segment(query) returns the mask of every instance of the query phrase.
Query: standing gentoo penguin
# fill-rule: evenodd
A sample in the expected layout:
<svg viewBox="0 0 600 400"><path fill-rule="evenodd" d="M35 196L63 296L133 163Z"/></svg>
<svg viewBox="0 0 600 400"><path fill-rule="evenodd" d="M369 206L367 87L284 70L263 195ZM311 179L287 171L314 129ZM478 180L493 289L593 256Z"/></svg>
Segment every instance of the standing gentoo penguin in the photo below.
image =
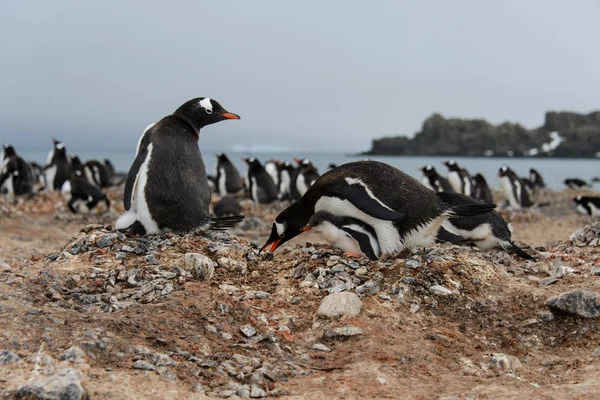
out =
<svg viewBox="0 0 600 400"><path fill-rule="evenodd" d="M308 159L301 159L295 158L294 160L298 165L298 166L292 187L292 196L296 201L303 196L306 192L318 178L319 176L318 170L313 166L312 162Z"/></svg>
<svg viewBox="0 0 600 400"><path fill-rule="evenodd" d="M95 185L100 188L109 187L111 184L109 174L104 164L96 160L89 160L84 165L85 173L87 178L90 183Z"/></svg>
<svg viewBox="0 0 600 400"><path fill-rule="evenodd" d="M79 157L74 154L71 154L71 159L70 157L71 165L71 174L78 178L85 179L88 183L93 184L93 182L90 182L85 172L85 168L84 165L79 158Z"/></svg>
<svg viewBox="0 0 600 400"><path fill-rule="evenodd" d="M495 205L486 204L464 205L453 207L442 202L436 195L413 178L391 166L377 161L359 161L345 164L325 173L316 181L301 199L291 205L279 214L274 223L270 237L261 250L268 248L272 252L279 246L303 232L304 227L316 211L327 211L335 216L355 218L372 227L379 243L381 255L388 255L402 250L427 246L435 242L438 230L444 220L451 216L462 215L474 215L490 211Z"/></svg>
<svg viewBox="0 0 600 400"><path fill-rule="evenodd" d="M564 180L564 184L569 188L573 190L581 190L590 189L590 185L585 181L581 179L577 178L568 178Z"/></svg>
<svg viewBox="0 0 600 400"><path fill-rule="evenodd" d="M247 183L251 199L257 203L265 204L270 203L277 199L278 194L277 189L271 177L265 170L260 161L253 157L249 158L243 158L242 160L248 164L248 171L247 175L248 179Z"/></svg>
<svg viewBox="0 0 600 400"><path fill-rule="evenodd" d="M519 178L508 166L505 165L500 168L498 175L500 179L500 186L510 205L515 210L520 210L521 208L533 206L533 204L529 196L528 192Z"/></svg>
<svg viewBox="0 0 600 400"><path fill-rule="evenodd" d="M328 242L334 246L343 250L347 255L352 256L361 255L367 257L371 260L378 260L380 253L379 243L377 239L376 233L370 225L360 220L351 217L343 216L338 216L326 211L317 211L310 219L308 223L302 230L305 231L312 229L322 234Z"/></svg>
<svg viewBox="0 0 600 400"><path fill-rule="evenodd" d="M580 195L573 198L573 202L575 202L577 206L576 209L578 213L591 216L596 217L600 216L600 197L586 196L582 196Z"/></svg>
<svg viewBox="0 0 600 400"><path fill-rule="evenodd" d="M190 100L182 105L173 113L146 128L139 141L135 159L129 171L124 194L124 206L127 212L117 219L115 228L141 234L155 234L167 231L189 232L208 227L217 229L226 227L238 222L241 218L226 220L214 220L209 217L210 192L208 186L205 168L198 144L200 129L207 125L229 119L240 119L238 115L227 112L218 102L212 99L203 97Z"/></svg>
<svg viewBox="0 0 600 400"><path fill-rule="evenodd" d="M440 176L432 165L427 165L420 169L424 176L422 181L423 185L436 192L454 192L454 190L446 178Z"/></svg>
<svg viewBox="0 0 600 400"><path fill-rule="evenodd" d="M229 196L226 196L221 198L218 202L213 205L213 211L216 217L229 217L236 216L241 214L242 210L241 204L233 197Z"/></svg>
<svg viewBox="0 0 600 400"><path fill-rule="evenodd" d="M269 175L272 179L277 189L279 186L279 180L280 182L279 171L277 165L277 161L273 159L269 160L269 161L265 162L264 167L265 170Z"/></svg>
<svg viewBox="0 0 600 400"><path fill-rule="evenodd" d="M100 214L109 210L110 206L110 202L104 193L95 185L89 182L86 176L79 170L73 170L70 179L65 181L61 189L61 193L67 202L67 206L71 212L84 214L93 213Z"/></svg>
<svg viewBox="0 0 600 400"><path fill-rule="evenodd" d="M70 178L71 172L70 162L67 156L65 145L61 142L55 139L52 139L54 144L53 148L50 152L48 158L48 162L43 171L45 174L46 190L51 191L60 191L64 182Z"/></svg>
<svg viewBox="0 0 600 400"><path fill-rule="evenodd" d="M5 187L10 200L13 200L15 195L20 195L29 194L33 192L34 181L31 168L22 158L18 156L14 148L10 145L7 144L3 146L3 150L0 162L0 188Z"/></svg>
<svg viewBox="0 0 600 400"><path fill-rule="evenodd" d="M543 178L536 169L531 168L529 172L529 178L533 183L536 188L545 188L545 183Z"/></svg>
<svg viewBox="0 0 600 400"><path fill-rule="evenodd" d="M278 196L279 200L286 200L291 198L291 193L292 177L295 176L295 167L291 163L286 161L287 162L278 162L277 164L279 177Z"/></svg>
<svg viewBox="0 0 600 400"><path fill-rule="evenodd" d="M472 195L472 184L470 176L466 170L459 167L455 160L448 160L450 161L441 162L448 167L449 171L448 176L448 180L455 192L463 194L470 196Z"/></svg>
<svg viewBox="0 0 600 400"><path fill-rule="evenodd" d="M484 214L472 216L451 217L445 221L439 231L438 239L442 241L446 241L458 244L465 243L473 244L482 249L487 249L500 248L506 251L513 253L522 258L533 260L535 259L513 243L511 237L511 228L495 210ZM455 193L439 193L438 196L446 203L454 206L466 204L478 204L476 200L468 196ZM448 236L448 231L452 234Z"/></svg>
<svg viewBox="0 0 600 400"><path fill-rule="evenodd" d="M485 178L481 174L477 173L473 178L473 190L472 197L485 203L493 203L493 196Z"/></svg>
<svg viewBox="0 0 600 400"><path fill-rule="evenodd" d="M241 177L237 169L229 159L226 154L222 153L216 154L217 160L216 174L215 183L219 196L224 197L230 194L237 194L244 190L244 186Z"/></svg>

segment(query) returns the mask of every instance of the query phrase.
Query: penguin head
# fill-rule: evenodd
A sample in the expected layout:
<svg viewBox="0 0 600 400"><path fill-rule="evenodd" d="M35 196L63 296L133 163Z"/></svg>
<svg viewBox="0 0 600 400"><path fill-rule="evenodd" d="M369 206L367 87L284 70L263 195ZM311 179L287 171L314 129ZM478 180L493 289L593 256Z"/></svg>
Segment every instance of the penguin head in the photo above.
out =
<svg viewBox="0 0 600 400"><path fill-rule="evenodd" d="M315 213L310 219L307 225L302 228L303 231L307 231L313 229L318 232L321 232L328 229L339 225L339 219L340 218L329 212L321 210Z"/></svg>
<svg viewBox="0 0 600 400"><path fill-rule="evenodd" d="M582 196L580 195L577 196L572 199L574 203L581 204L582 200Z"/></svg>
<svg viewBox="0 0 600 400"><path fill-rule="evenodd" d="M498 177L503 177L507 175L510 170L507 165L502 165L504 166L501 166L498 173Z"/></svg>
<svg viewBox="0 0 600 400"><path fill-rule="evenodd" d="M305 227L309 221L312 213L309 207L306 206L301 199L288 207L277 216L272 226L271 233L267 242L260 250L261 253L265 249L272 254L279 246L292 239L305 231Z"/></svg>
<svg viewBox="0 0 600 400"><path fill-rule="evenodd" d="M218 122L229 119L240 119L239 115L226 111L216 100L206 97L200 97L188 101L179 107L173 114L185 120L193 126L196 130L200 130L203 127Z"/></svg>
<svg viewBox="0 0 600 400"><path fill-rule="evenodd" d="M3 157L4 159L12 157L16 155L16 152L13 146L9 144L4 144L3 147Z"/></svg>
<svg viewBox="0 0 600 400"><path fill-rule="evenodd" d="M54 138L52 138L54 146L54 157L58 157L68 159L66 149L64 143Z"/></svg>
<svg viewBox="0 0 600 400"><path fill-rule="evenodd" d="M216 155L218 163L223 163L230 162L226 154L222 153L217 153Z"/></svg>
<svg viewBox="0 0 600 400"><path fill-rule="evenodd" d="M313 164L312 163L310 159L304 158L305 159L294 158L294 161L301 167L309 166Z"/></svg>
<svg viewBox="0 0 600 400"><path fill-rule="evenodd" d="M242 161L246 162L249 168L249 169L253 169L260 168L262 165L258 159L254 157L250 157L248 158L242 158Z"/></svg>
<svg viewBox="0 0 600 400"><path fill-rule="evenodd" d="M73 154L71 154L71 162L72 168L81 167L82 165L81 161L77 155Z"/></svg>
<svg viewBox="0 0 600 400"><path fill-rule="evenodd" d="M421 168L420 167L420 171L424 173L424 174L428 176L436 173L436 172L435 168L431 165L427 165Z"/></svg>
<svg viewBox="0 0 600 400"><path fill-rule="evenodd" d="M449 160L447 161L443 161L442 164L446 165L450 171L459 171L460 169L458 165L455 160Z"/></svg>

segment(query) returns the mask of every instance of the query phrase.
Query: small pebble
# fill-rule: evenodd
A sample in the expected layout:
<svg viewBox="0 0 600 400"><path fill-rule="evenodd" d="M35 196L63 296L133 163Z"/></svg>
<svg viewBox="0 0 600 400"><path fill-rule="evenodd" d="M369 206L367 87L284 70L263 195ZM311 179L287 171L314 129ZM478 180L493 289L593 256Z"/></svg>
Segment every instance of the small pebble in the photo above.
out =
<svg viewBox="0 0 600 400"><path fill-rule="evenodd" d="M325 352L330 352L331 350L330 348L325 345L321 343L316 343L312 345L311 349L313 350Z"/></svg>
<svg viewBox="0 0 600 400"><path fill-rule="evenodd" d="M253 336L257 333L256 329L253 326L249 325L245 325L240 328L241 333L246 337L249 338Z"/></svg>
<svg viewBox="0 0 600 400"><path fill-rule="evenodd" d="M156 367L152 364L146 361L142 360L137 360L139 361L135 361L132 366L134 369L147 370L156 370Z"/></svg>
<svg viewBox="0 0 600 400"><path fill-rule="evenodd" d="M432 285L429 289L431 292L437 295L444 296L452 295L453 294L451 290L441 285Z"/></svg>

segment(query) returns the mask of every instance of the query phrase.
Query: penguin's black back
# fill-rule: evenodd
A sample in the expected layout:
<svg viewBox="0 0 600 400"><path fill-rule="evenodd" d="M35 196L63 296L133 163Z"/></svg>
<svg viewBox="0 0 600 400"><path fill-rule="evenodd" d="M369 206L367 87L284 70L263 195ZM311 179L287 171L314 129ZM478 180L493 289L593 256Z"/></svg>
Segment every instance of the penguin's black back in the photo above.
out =
<svg viewBox="0 0 600 400"><path fill-rule="evenodd" d="M477 174L473 177L474 187L474 192L473 197L476 199L481 201L485 203L493 203L493 196L485 179L482 174Z"/></svg>
<svg viewBox="0 0 600 400"><path fill-rule="evenodd" d="M242 190L244 187L241 177L237 169L230 160L226 157L219 157L217 165L217 175L216 180L217 188L218 190L218 183L221 177L221 170L223 169L226 177L225 186L227 193L236 193Z"/></svg>
<svg viewBox="0 0 600 400"><path fill-rule="evenodd" d="M71 172L71 168L70 163L66 156L63 152L57 152L56 150L53 159L51 163L56 167L56 173L54 177L54 182L50 183L55 190L61 190L63 183L70 179Z"/></svg>
<svg viewBox="0 0 600 400"><path fill-rule="evenodd" d="M278 195L278 192L274 182L270 175L268 174L262 165L258 165L250 167L249 171L250 187L252 188L254 184L253 179L256 181L258 199L259 203L269 203L277 199Z"/></svg>
<svg viewBox="0 0 600 400"><path fill-rule="evenodd" d="M28 164L20 156L15 155L6 160L5 169L5 176L2 177L3 179L8 177L8 175L12 175L14 195L30 194L33 190L33 176L32 171Z"/></svg>
<svg viewBox="0 0 600 400"><path fill-rule="evenodd" d="M97 185L102 188L109 187L111 183L109 173L106 168L105 165L96 160L90 160L84 164L91 169L93 175ZM98 177L96 177L96 171L98 171ZM99 180L96 179L99 178Z"/></svg>

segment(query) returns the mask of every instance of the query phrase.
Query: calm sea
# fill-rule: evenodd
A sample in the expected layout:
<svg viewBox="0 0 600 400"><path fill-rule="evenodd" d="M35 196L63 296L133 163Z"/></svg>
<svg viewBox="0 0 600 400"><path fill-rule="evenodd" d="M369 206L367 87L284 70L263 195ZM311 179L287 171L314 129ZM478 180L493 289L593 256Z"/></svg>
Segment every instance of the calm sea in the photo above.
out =
<svg viewBox="0 0 600 400"><path fill-rule="evenodd" d="M527 176L530 167L534 167L541 173L549 187L560 190L564 188L563 182L564 178L577 177L589 181L594 177L600 176L600 160L590 159L547 159L525 158L468 158L454 157L460 166L469 170L470 174L481 173L486 177L491 188L499 186L497 175L498 170L502 165L507 164L520 176ZM272 158L291 161L294 157L311 159L320 172L325 172L329 163L341 164L366 158L362 156L348 156L337 153L276 153L226 152L231 160L244 175L246 169L245 164L241 161L242 157L254 156L264 162ZM440 174L447 175L447 168L440 163L449 157L370 156L369 159L385 162L420 180L422 176L418 169L428 164L434 165ZM110 158L118 171L128 171L135 154L135 150L125 152L121 150L91 149L81 151L73 150L82 160ZM18 153L28 161L36 161L41 164L45 163L48 151L17 148ZM213 174L216 166L215 151L202 150L208 173Z"/></svg>

